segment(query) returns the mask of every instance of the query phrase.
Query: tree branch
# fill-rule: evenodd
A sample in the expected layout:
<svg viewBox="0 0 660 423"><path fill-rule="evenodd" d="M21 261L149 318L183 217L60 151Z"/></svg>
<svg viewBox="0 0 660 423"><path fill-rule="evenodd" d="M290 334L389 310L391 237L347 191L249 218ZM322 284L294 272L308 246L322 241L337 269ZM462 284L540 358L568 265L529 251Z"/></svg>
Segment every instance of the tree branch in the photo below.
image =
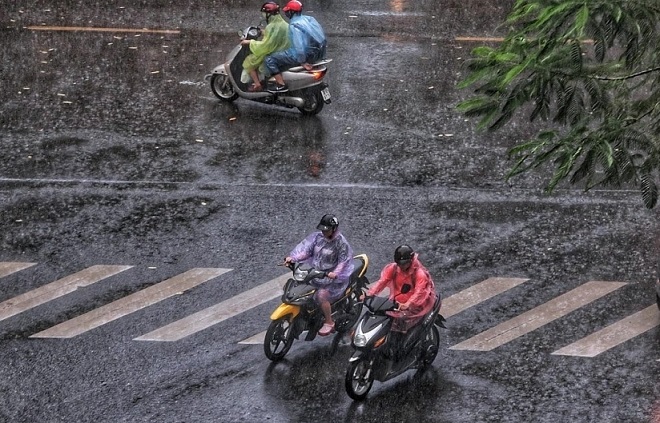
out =
<svg viewBox="0 0 660 423"><path fill-rule="evenodd" d="M598 76L594 76L594 79L600 80L615 81L630 79L649 73L660 71L660 67L656 67L658 68L654 68L639 72L634 74L618 77L610 77Z"/></svg>

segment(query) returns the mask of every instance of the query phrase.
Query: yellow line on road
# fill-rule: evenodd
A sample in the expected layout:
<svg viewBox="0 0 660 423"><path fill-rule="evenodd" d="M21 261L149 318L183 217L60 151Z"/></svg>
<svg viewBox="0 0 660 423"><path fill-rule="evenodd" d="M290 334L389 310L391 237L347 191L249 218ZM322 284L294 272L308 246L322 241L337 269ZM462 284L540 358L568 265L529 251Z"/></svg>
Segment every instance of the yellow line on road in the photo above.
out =
<svg viewBox="0 0 660 423"><path fill-rule="evenodd" d="M113 32L136 33L150 33L173 34L180 34L181 30L165 30L142 28L114 28L92 27L70 27L48 26L28 26L26 29L38 31L72 31L95 32Z"/></svg>
<svg viewBox="0 0 660 423"><path fill-rule="evenodd" d="M504 38L500 37L473 37L463 36L461 37L455 37L455 41L477 42L500 42L504 41Z"/></svg>

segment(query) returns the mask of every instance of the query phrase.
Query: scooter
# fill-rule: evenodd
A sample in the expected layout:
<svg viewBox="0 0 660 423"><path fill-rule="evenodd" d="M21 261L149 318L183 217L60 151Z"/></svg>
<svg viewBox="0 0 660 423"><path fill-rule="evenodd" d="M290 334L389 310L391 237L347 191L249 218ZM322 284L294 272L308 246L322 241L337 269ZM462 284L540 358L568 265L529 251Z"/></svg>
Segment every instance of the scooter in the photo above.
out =
<svg viewBox="0 0 660 423"><path fill-rule="evenodd" d="M439 314L442 300L438 297L431 311L415 326L405 334L391 331L393 319L387 312L398 310L398 303L385 297L374 296L364 299L364 311L352 336L352 345L355 350L350 358L345 378L345 387L348 394L353 400L361 400L365 398L372 387L375 380L385 382L411 369L417 369L422 372L431 366L439 351L439 327L444 328L444 317Z"/></svg>
<svg viewBox="0 0 660 423"><path fill-rule="evenodd" d="M286 93L273 93L266 91L252 92L248 91L248 87L252 81L245 83L241 80L243 69L242 65L244 60L250 52L250 48L239 43L228 55L225 63L215 67L211 74L204 76L209 80L212 92L221 100L228 102L232 102L240 97L246 99L263 103L280 105L290 108L298 108L303 115L316 115L322 110L324 105L331 103L331 95L327 84L324 80L327 70L326 64L331 63L331 59L323 60L312 64L312 69L308 71L301 65L282 72L282 76L289 89ZM261 34L261 29L253 25L238 33L242 40L259 38ZM263 81L262 85L266 87L268 81Z"/></svg>
<svg viewBox="0 0 660 423"><path fill-rule="evenodd" d="M324 321L323 313L313 299L316 288L309 283L314 279L326 277L327 272L311 268L303 269L300 264L289 264L294 276L286 282L281 299L282 303L274 310L270 317L271 321L264 339L264 350L266 357L273 361L277 361L283 358L289 351L295 339L299 339L300 335L306 331L305 342L314 340L322 326ZM354 256L354 269L351 275L349 284L341 298L331 304L332 316L335 323L336 339L348 332L355 324L361 314L362 304L359 299L365 289L369 283L365 275L368 268L368 257L364 254Z"/></svg>

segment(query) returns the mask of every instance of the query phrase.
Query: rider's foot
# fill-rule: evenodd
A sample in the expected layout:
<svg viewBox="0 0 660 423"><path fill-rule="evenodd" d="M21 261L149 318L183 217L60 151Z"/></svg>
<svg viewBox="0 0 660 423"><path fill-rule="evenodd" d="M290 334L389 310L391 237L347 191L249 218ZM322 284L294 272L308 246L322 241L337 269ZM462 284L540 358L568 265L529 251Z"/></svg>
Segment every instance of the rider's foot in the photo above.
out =
<svg viewBox="0 0 660 423"><path fill-rule="evenodd" d="M248 88L248 91L251 92L259 92L263 89L261 85L256 84L252 83Z"/></svg>
<svg viewBox="0 0 660 423"><path fill-rule="evenodd" d="M281 93L288 92L288 86L285 84L280 85L280 84L275 83L273 84L269 84L268 89L269 92L274 93Z"/></svg>
<svg viewBox="0 0 660 423"><path fill-rule="evenodd" d="M331 334L331 333L335 331L335 324L334 322L330 323L332 324L324 323L322 327L319 331L318 334L321 336L326 336Z"/></svg>

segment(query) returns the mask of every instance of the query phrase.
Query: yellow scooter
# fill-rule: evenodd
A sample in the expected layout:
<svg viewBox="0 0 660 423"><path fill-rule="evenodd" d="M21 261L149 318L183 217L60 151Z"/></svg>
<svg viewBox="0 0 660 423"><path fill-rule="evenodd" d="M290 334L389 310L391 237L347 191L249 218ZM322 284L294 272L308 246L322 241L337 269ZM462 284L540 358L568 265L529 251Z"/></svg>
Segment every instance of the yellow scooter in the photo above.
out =
<svg viewBox="0 0 660 423"><path fill-rule="evenodd" d="M294 339L298 339L303 332L308 331L304 340L309 341L314 340L324 321L322 312L313 299L316 288L309 283L314 279L326 277L327 272L311 268L304 269L298 264L291 263L289 267L293 273L293 277L286 282L280 305L274 310L270 317L271 321L264 340L264 352L269 359L275 361L282 359L292 346ZM341 336L349 331L359 318L362 306L359 298L369 283L365 275L368 268L368 257L364 254L354 256L354 270L351 275L349 284L342 296L331 305L333 318L336 332Z"/></svg>

